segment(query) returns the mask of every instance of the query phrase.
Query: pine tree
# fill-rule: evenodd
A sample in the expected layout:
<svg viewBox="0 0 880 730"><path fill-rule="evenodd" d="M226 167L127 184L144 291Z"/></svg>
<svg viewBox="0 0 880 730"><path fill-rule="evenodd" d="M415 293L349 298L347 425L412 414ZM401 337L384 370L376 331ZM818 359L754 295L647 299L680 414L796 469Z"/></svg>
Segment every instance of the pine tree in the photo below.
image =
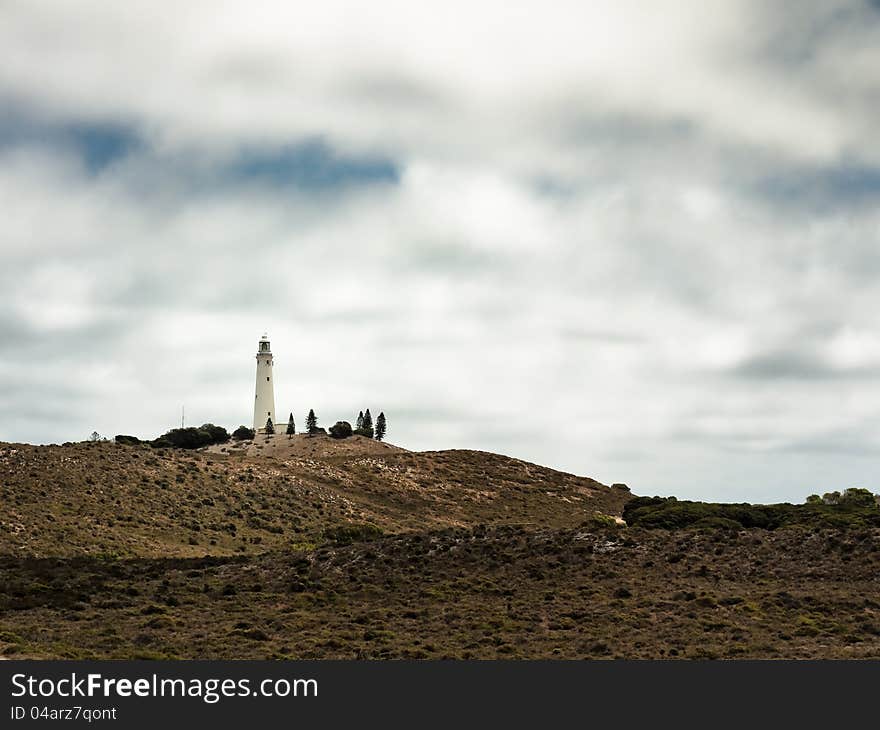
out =
<svg viewBox="0 0 880 730"><path fill-rule="evenodd" d="M360 411L357 419L356 426L356 430L359 430L363 428L364 424L364 415L363 411Z"/></svg>
<svg viewBox="0 0 880 730"><path fill-rule="evenodd" d="M306 420L306 428L308 433L311 434L317 431L317 419L313 409L310 409L308 416Z"/></svg>
<svg viewBox="0 0 880 730"><path fill-rule="evenodd" d="M275 435L275 429L271 417L267 419L265 430L266 435Z"/></svg>
<svg viewBox="0 0 880 730"><path fill-rule="evenodd" d="M290 414L286 432L289 437L295 434L295 427L294 418L292 412Z"/></svg>
<svg viewBox="0 0 880 730"><path fill-rule="evenodd" d="M372 418L369 409L368 409L359 416L358 423L359 424L355 432L357 434L372 439L374 436L374 431L372 423Z"/></svg>
<svg viewBox="0 0 880 730"><path fill-rule="evenodd" d="M383 440L385 436L387 428L386 422L386 418L384 412L380 412L376 422L375 435L375 439L379 441Z"/></svg>

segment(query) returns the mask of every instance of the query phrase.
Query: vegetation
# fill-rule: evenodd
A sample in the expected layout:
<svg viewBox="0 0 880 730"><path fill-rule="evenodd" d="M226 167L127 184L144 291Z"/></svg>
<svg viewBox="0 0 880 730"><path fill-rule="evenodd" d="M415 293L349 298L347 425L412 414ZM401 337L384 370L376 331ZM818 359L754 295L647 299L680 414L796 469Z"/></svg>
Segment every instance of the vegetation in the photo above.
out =
<svg viewBox="0 0 880 730"><path fill-rule="evenodd" d="M869 490L862 488L848 488L841 492L837 491L826 493L820 497L817 495L810 495L807 499L807 504L818 504L855 507L870 507L876 504L880 503L880 496L873 495Z"/></svg>
<svg viewBox="0 0 880 730"><path fill-rule="evenodd" d="M440 529L453 525L503 522L574 527L596 512L619 515L626 497L594 481L492 454L466 450L414 453L373 441L321 439L294 438L298 451L280 459L263 454L259 443L251 444L252 456L222 444L205 451L175 449L151 450L100 442L44 447L0 444L0 496L6 528L0 530L0 554L69 556L112 554L122 557L226 556L320 544L324 529L347 524L373 524L387 534Z"/></svg>
<svg viewBox="0 0 880 730"><path fill-rule="evenodd" d="M876 530L831 530L805 541L799 531L634 531L585 528L535 530L513 525L470 526L380 536L364 524L327 531L315 547L234 557L119 559L85 556L74 560L0 558L0 653L5 656L85 658L364 659L843 658L876 658L880 653L876 576L880 566Z"/></svg>
<svg viewBox="0 0 880 730"><path fill-rule="evenodd" d="M237 441L250 440L254 439L255 435L255 430L241 424L232 434L232 438Z"/></svg>
<svg viewBox="0 0 880 730"><path fill-rule="evenodd" d="M369 408L358 417L358 427L354 430L356 434L372 439L374 436L374 432L371 414Z"/></svg>
<svg viewBox="0 0 880 730"><path fill-rule="evenodd" d="M387 428L386 418L384 412L380 412L376 422L375 435L376 440L383 441L386 434Z"/></svg>
<svg viewBox="0 0 880 730"><path fill-rule="evenodd" d="M322 536L325 542L331 543L337 546L372 540L382 537L383 531L375 525L369 524L350 524L332 527L324 530Z"/></svg>
<svg viewBox="0 0 880 730"><path fill-rule="evenodd" d="M230 435L224 427L208 423L198 427L177 428L169 431L151 442L151 445L157 448L168 448L195 449L214 444L226 443L230 439Z"/></svg>
<svg viewBox="0 0 880 730"><path fill-rule="evenodd" d="M267 436L275 434L275 429L271 417L267 419L265 427L265 432Z"/></svg>
<svg viewBox="0 0 880 730"><path fill-rule="evenodd" d="M350 424L346 421L338 421L334 426L330 427L329 432L330 436L337 439L343 439L352 436L353 432Z"/></svg>
<svg viewBox="0 0 880 730"><path fill-rule="evenodd" d="M791 526L828 527L855 527L880 526L880 505L872 493L864 489L849 489L841 493L831 493L822 498L811 495L803 506L785 503L768 505L709 503L678 500L673 497L635 497L627 503L623 511L623 519L631 526L672 530L693 527L724 527L732 529L760 528L770 530Z"/></svg>
<svg viewBox="0 0 880 730"><path fill-rule="evenodd" d="M289 420L287 425L286 434L289 436L293 436L295 433L295 426L294 419L292 411L289 416Z"/></svg>
<svg viewBox="0 0 880 730"><path fill-rule="evenodd" d="M318 421L313 409L310 409L306 421L306 429L308 434L314 434L318 432Z"/></svg>
<svg viewBox="0 0 880 730"><path fill-rule="evenodd" d="M294 457L250 456L244 449L156 450L100 442L50 446L0 444L0 499L5 508L0 547L0 656L39 658L561 658L875 658L880 656L880 604L875 595L880 562L880 528L868 523L875 511L862 489L798 505L709 505L658 498L632 498L626 490L498 455L466 450L414 453L376 442L301 438L283 446L304 448ZM637 518L669 518L688 505L682 529L644 529ZM779 515L818 515L816 522L788 522ZM635 526L621 527L613 518L625 510ZM744 521L761 522L778 529L742 529Z"/></svg>
<svg viewBox="0 0 880 730"><path fill-rule="evenodd" d="M141 443L140 439L134 436L126 435L116 435L114 439L115 443L120 444L132 445L136 445Z"/></svg>

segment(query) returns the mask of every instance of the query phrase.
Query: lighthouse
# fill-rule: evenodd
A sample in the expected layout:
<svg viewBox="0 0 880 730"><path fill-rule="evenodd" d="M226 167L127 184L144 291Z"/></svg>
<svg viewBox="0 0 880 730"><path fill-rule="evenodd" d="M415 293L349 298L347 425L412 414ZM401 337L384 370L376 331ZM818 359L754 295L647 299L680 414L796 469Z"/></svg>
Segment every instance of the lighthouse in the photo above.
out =
<svg viewBox="0 0 880 730"><path fill-rule="evenodd" d="M273 426L276 422L275 415L273 357L269 340L267 334L264 334L258 344L256 374L254 415L254 430L260 430L265 429L267 420L271 418Z"/></svg>

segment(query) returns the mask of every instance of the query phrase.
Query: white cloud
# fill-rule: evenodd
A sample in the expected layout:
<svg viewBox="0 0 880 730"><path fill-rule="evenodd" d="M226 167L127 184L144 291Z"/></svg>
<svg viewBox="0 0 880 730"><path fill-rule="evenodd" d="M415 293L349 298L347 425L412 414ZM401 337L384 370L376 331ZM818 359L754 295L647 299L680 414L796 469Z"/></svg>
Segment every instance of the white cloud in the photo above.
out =
<svg viewBox="0 0 880 730"><path fill-rule="evenodd" d="M277 406L301 420L310 406L328 423L368 407L388 413L391 439L414 448L475 447L497 450L648 491L736 499L799 498L813 490L849 486L865 472L861 447L876 443L879 401L866 388L880 357L874 312L878 215L849 197L847 184L872 192L873 177L835 183L838 166L871 170L877 82L869 72L875 35L858 11L820 3L784 19L758 3L447 3L428 12L413 3L292 5L273 3L30 3L7 4L0 22L0 95L15 113L0 119L0 194L8 204L2 243L4 365L0 372L0 439L68 440L92 431L152 434L175 424L182 403L193 421L248 422L255 339L268 328L278 360ZM236 161L256 150L266 156L315 138L323 141L343 175L351 161L378 159L397 171L396 181L369 182L369 174L321 187L234 172ZM85 162L76 141L57 130L99 123L119 126L143 141L96 171ZM66 417L48 420L29 406L40 392L51 392ZM10 135L15 125L39 127L40 134ZM856 44L852 65L846 57L847 38Z"/></svg>

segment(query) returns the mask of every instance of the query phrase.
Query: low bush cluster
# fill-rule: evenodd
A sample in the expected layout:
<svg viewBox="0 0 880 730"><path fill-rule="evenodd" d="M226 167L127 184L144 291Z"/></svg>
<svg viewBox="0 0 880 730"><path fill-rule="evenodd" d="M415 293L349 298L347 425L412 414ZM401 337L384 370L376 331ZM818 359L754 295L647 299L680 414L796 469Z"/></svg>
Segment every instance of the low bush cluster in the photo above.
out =
<svg viewBox="0 0 880 730"><path fill-rule="evenodd" d="M349 525L342 525L325 529L322 534L324 541L338 545L348 545L353 543L374 540L382 537L383 533L379 527L371 524L351 524Z"/></svg>
<svg viewBox="0 0 880 730"><path fill-rule="evenodd" d="M241 424L232 434L232 438L237 441L248 440L254 439L255 435L255 430Z"/></svg>
<svg viewBox="0 0 880 730"><path fill-rule="evenodd" d="M351 425L346 421L337 421L336 424L329 429L329 435L334 438L339 439L349 438L353 433Z"/></svg>
<svg viewBox="0 0 880 730"><path fill-rule="evenodd" d="M151 445L157 448L168 448L195 449L214 444L224 443L230 440L230 435L224 427L204 423L201 427L176 428L169 431L151 442Z"/></svg>
<svg viewBox="0 0 880 730"><path fill-rule="evenodd" d="M658 497L638 497L628 501L623 510L623 517L629 526L673 530L691 527L740 529L749 528L775 529L795 525L823 528L834 528L880 526L880 507L874 495L864 489L850 489L829 500L809 498L806 504L797 505L788 503L763 505L744 503L736 504L697 502Z"/></svg>

